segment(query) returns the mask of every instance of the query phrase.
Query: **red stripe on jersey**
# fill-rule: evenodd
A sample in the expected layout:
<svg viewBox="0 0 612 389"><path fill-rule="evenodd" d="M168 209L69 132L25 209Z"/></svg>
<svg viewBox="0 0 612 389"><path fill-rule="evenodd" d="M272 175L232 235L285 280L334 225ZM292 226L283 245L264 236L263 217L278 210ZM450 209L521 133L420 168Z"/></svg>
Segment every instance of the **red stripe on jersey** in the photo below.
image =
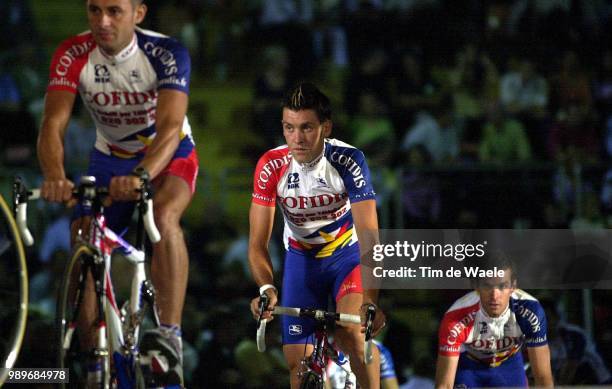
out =
<svg viewBox="0 0 612 389"><path fill-rule="evenodd" d="M49 83L46 91L63 90L76 93L79 82L80 73L87 62L89 55L96 45L91 33L78 35L64 41L55 52L52 58L50 69Z"/></svg>
<svg viewBox="0 0 612 389"><path fill-rule="evenodd" d="M477 303L467 307L447 312L444 317L440 326L438 335L439 345L438 354L444 356L456 356L460 354L460 347L467 339L474 326L475 316L479 309L479 301Z"/></svg>
<svg viewBox="0 0 612 389"><path fill-rule="evenodd" d="M258 162L255 170L254 177L252 201L257 204L267 206L275 206L275 202L277 194L277 185L280 179L287 169L290 161L290 155L288 147L283 147L267 151Z"/></svg>

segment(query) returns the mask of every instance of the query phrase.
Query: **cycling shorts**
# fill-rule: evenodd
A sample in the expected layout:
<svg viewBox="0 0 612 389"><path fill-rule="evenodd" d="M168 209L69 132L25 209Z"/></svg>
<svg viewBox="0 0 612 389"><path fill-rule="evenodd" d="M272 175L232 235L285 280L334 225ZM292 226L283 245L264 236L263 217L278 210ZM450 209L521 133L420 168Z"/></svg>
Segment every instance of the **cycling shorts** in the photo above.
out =
<svg viewBox="0 0 612 389"><path fill-rule="evenodd" d="M301 250L289 247L285 258L283 284L281 303L282 306L305 308L328 309L329 298L333 297L336 302L349 293L363 293L360 264L359 244L353 245L338 249L329 257L323 259L315 258L316 250L312 251ZM282 316L281 322L283 337L283 344L298 344L313 343L313 334L317 326L313 319Z"/></svg>
<svg viewBox="0 0 612 389"><path fill-rule="evenodd" d="M91 153L87 175L95 176L97 186L109 186L112 177L130 174L142 159L143 156L127 159L111 156L94 149ZM188 185L193 195L199 166L197 154L195 149L189 140L185 139L180 144L173 158L163 171L152 181L154 187L159 178L168 175L173 175L182 178ZM129 225L134 211L135 202L113 202L111 206L104 209L104 214L106 218L107 226L117 233L123 233ZM75 209L72 219L74 220L85 215L85 212L79 204Z"/></svg>
<svg viewBox="0 0 612 389"><path fill-rule="evenodd" d="M528 387L528 382L524 370L523 358L520 352L518 352L496 367L492 367L470 358L465 352L460 355L459 362L454 385L454 389L461 389L491 387L504 387L523 388Z"/></svg>

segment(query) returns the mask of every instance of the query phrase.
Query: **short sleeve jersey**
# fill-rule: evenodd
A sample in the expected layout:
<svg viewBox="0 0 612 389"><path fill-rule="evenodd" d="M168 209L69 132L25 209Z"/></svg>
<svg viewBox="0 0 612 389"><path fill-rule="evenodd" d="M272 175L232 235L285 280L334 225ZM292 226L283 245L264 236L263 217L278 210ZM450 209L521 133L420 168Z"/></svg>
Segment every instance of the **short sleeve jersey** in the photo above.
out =
<svg viewBox="0 0 612 389"><path fill-rule="evenodd" d="M446 356L457 356L464 352L469 357L491 367L496 367L518 352L525 343L529 347L543 346L547 344L547 323L543 308L536 299L524 291L517 289L511 294L509 306L503 314L495 318L489 317L481 306L479 294L474 291L457 300L445 314L439 329L439 355Z"/></svg>
<svg viewBox="0 0 612 389"><path fill-rule="evenodd" d="M173 89L188 93L191 67L188 51L174 39L148 30L137 29L131 43L117 55L109 56L99 49L90 31L65 40L54 53L51 64L48 91L66 91L80 94L95 123L97 131L95 148L106 154L126 158L143 155L155 135L155 125L158 91L162 89ZM194 146L189 123L185 117L180 136L182 141L179 150L186 157Z"/></svg>
<svg viewBox="0 0 612 389"><path fill-rule="evenodd" d="M329 245L319 256L328 256L338 247L350 244L356 241L356 234L353 234L353 223L350 204L375 198L375 193L371 183L370 174L363 152L337 139L325 139L323 153L312 162L302 164L295 161L286 145L268 151L260 159L255 169L252 201L257 204L274 207L277 203L283 212L285 223L284 240L287 248L291 245L309 248L315 245Z"/></svg>

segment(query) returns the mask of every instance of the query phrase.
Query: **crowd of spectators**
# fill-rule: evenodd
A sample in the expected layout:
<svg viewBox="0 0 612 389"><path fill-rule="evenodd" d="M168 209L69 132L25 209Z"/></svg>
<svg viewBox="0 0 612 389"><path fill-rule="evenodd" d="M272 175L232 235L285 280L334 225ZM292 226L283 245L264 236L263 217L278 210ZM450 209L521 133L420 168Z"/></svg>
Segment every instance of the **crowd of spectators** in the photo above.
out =
<svg viewBox="0 0 612 389"><path fill-rule="evenodd" d="M607 43L612 39L612 7L605 1L577 0L454 1L446 0L247 0L147 1L150 11L146 26L180 38L192 52L194 76L221 83L236 80L252 86L249 129L257 140L243 157L251 163L259 152L282 143L278 102L284 91L299 79L314 79L334 100L334 135L364 150L374 175L379 204L402 217L388 219L384 227L408 228L565 227L580 228L612 226L612 50ZM189 293L185 308L186 378L202 387L279 387L287 385L277 339L269 339L272 352L258 355L253 344L254 327L246 307L254 289L246 264L245 228L229 225L220 217L187 230L191 259ZM36 130L41 110L50 53L42 49L28 1L0 0L0 14L9 16L0 26L0 121L7 130L0 140L3 151L0 164L6 168L34 164ZM31 252L32 278L34 305L42 317L30 329L24 352L34 358L43 356L36 338L47 336L52 329L53 300L48 291L56 286L68 246L68 233L56 233L67 226L69 214L57 208L45 208L50 226L39 252ZM78 107L70 124L67 158L73 175L83 168L94 131L86 111ZM409 347L395 347L400 369L416 364ZM395 321L386 335L400 345L409 330ZM608 323L612 312L604 297L596 303L597 320ZM395 309L409 308L408 297L397 295L386 302ZM595 339L607 351L612 350L609 328ZM434 347L434 333L422 336ZM434 312L430 318L434 322L443 312ZM37 366L50 366L49 361L41 360Z"/></svg>

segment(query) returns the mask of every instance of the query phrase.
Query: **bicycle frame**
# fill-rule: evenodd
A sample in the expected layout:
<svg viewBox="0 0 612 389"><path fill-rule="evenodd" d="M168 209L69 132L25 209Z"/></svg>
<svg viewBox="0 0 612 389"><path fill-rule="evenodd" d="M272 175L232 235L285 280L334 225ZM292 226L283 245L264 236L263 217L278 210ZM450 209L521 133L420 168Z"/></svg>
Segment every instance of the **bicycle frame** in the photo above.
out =
<svg viewBox="0 0 612 389"><path fill-rule="evenodd" d="M152 195L150 191L148 177L141 177L143 183L141 189L141 199L138 204L140 210L138 222L137 241L138 249L127 242L106 225L101 199L108 194L108 190L95 187L95 178L83 176L81 185L75 193L87 214L92 214L85 239L82 229L78 231L75 255L80 255L78 247L85 247L86 255L92 258L81 263L80 277L74 298L77 307L68 324L66 318L62 318L62 328L66 328L61 347L65 351L69 349L74 335L80 305L83 301L82 293L87 279L87 272L92 273L98 306L97 338L96 351L98 356L104 356L106 372L110 372L110 356L114 362L118 388L133 388L135 381L135 366L138 356L138 332L143 319L142 314L143 299L150 303L155 324L159 327L159 318L155 309L154 290L145 273L144 230L154 244L161 239L153 219ZM110 275L112 254L116 250L121 251L124 257L133 267L129 304L126 310L122 312L117 303ZM27 227L27 200L38 198L41 192L36 189L28 191L19 179L15 181L14 190L18 226L26 246L31 246L34 241Z"/></svg>
<svg viewBox="0 0 612 389"><path fill-rule="evenodd" d="M135 327L133 320L136 320L142 306L141 291L146 280L145 267L145 253L135 248L107 227L104 216L100 213L96 215L90 226L90 245L98 249L104 263L104 275L102 289L104 293L103 305L110 343L111 350L115 353L123 347L131 352L135 351L138 334L135 333L133 339L124 340L121 312L116 300L110 275L112 254L115 249L120 249L125 257L133 266L133 271L129 303L128 318L130 327ZM100 343L106 341L106 337L100 337L98 347L103 349L107 348L108 344Z"/></svg>

